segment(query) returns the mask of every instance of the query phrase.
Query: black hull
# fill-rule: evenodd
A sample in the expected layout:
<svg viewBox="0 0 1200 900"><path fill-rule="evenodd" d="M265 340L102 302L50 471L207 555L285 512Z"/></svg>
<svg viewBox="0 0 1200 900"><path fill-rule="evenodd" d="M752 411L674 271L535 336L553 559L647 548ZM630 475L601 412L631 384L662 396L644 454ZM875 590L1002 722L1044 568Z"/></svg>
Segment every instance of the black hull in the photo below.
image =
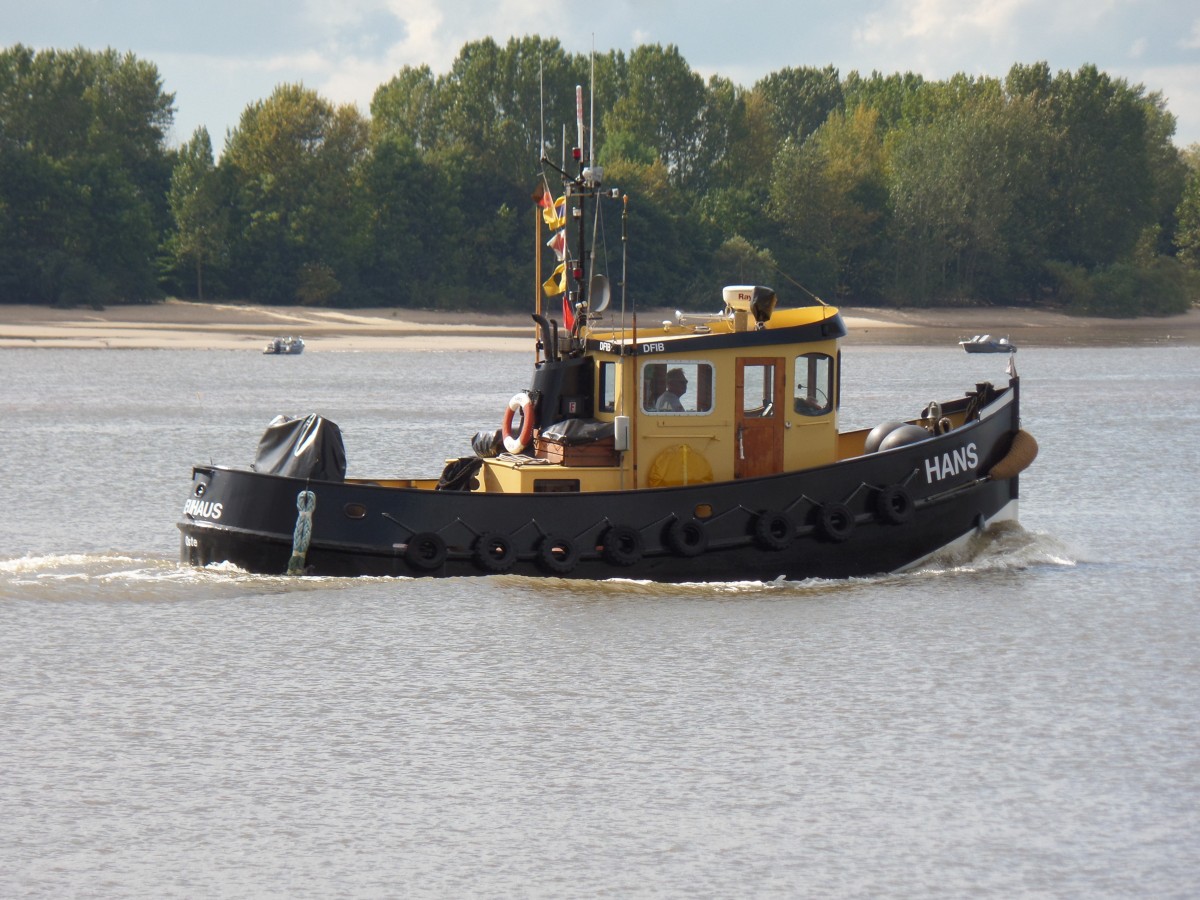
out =
<svg viewBox="0 0 1200 900"><path fill-rule="evenodd" d="M1015 353L1017 348L1010 345L1000 345L991 343L981 344L962 343L960 344L967 353L975 354L986 353Z"/></svg>
<svg viewBox="0 0 1200 900"><path fill-rule="evenodd" d="M991 520L1015 517L1019 478L991 479L986 474L1007 455L1019 425L1016 381L983 411L979 420L919 443L800 472L731 482L637 491L506 495L390 487L361 482L313 482L237 469L203 466L194 468L192 491L180 523L182 561L196 566L227 561L256 574L284 574L302 549L304 573L327 576L475 576L501 573L591 579L620 577L667 582L724 581L855 577L903 570L975 532ZM297 496L307 489L317 498L307 548L297 541Z"/></svg>

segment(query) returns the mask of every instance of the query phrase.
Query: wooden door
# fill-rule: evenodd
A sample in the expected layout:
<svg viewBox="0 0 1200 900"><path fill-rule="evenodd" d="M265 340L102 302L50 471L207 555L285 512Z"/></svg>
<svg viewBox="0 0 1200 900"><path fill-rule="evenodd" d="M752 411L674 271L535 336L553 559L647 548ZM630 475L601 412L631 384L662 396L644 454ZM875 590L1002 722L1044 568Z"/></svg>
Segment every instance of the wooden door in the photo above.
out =
<svg viewBox="0 0 1200 900"><path fill-rule="evenodd" d="M783 453L784 417L783 413L785 362L784 358L763 358L749 357L736 359L736 372L734 459L734 478L746 478L782 472Z"/></svg>

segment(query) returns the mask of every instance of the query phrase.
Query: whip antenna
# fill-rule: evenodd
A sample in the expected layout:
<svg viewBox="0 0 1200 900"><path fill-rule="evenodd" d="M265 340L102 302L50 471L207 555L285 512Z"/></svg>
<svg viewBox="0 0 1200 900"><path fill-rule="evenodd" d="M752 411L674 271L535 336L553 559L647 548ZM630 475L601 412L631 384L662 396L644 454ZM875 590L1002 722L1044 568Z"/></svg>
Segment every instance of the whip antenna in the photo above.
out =
<svg viewBox="0 0 1200 900"><path fill-rule="evenodd" d="M584 147L584 122L583 111L582 86L576 85L576 108L577 130L577 140L576 145L580 150L581 154Z"/></svg>
<svg viewBox="0 0 1200 900"><path fill-rule="evenodd" d="M592 53L590 63L590 99L589 122L589 142L588 161L589 165L595 165L596 161L594 153L595 123L594 115L595 97L594 36L593 41Z"/></svg>

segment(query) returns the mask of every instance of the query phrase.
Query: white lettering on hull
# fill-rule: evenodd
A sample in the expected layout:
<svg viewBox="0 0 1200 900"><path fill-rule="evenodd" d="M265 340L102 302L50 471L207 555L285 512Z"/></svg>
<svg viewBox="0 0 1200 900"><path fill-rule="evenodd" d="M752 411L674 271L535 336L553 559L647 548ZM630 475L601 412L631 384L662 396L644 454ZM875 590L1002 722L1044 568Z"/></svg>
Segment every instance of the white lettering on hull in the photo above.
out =
<svg viewBox="0 0 1200 900"><path fill-rule="evenodd" d="M223 507L222 503L218 502L204 501L196 499L189 499L186 503L183 511L185 515L195 518L203 518L210 519L215 521L221 518Z"/></svg>
<svg viewBox="0 0 1200 900"><path fill-rule="evenodd" d="M973 470L978 466L978 454L976 444L973 442L967 445L945 453L940 456L928 457L924 462L926 480L929 484Z"/></svg>

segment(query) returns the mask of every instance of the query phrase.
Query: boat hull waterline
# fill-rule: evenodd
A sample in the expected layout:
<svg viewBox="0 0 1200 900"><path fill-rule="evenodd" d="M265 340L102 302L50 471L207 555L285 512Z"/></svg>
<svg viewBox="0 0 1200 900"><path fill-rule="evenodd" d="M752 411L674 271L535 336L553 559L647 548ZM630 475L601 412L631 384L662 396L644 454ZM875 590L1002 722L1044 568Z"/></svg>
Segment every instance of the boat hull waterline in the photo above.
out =
<svg viewBox="0 0 1200 900"><path fill-rule="evenodd" d="M289 571L322 576L373 576L450 577L500 574L591 579L622 578L675 582L843 578L902 571L998 521L1015 519L1020 475L1004 473L1019 443L1018 383L1015 377L970 423L919 442L802 471L732 481L643 490L509 495L398 486L361 480L315 481L218 466L196 466L181 521L181 560L195 566L229 562L252 573L282 575Z"/></svg>

